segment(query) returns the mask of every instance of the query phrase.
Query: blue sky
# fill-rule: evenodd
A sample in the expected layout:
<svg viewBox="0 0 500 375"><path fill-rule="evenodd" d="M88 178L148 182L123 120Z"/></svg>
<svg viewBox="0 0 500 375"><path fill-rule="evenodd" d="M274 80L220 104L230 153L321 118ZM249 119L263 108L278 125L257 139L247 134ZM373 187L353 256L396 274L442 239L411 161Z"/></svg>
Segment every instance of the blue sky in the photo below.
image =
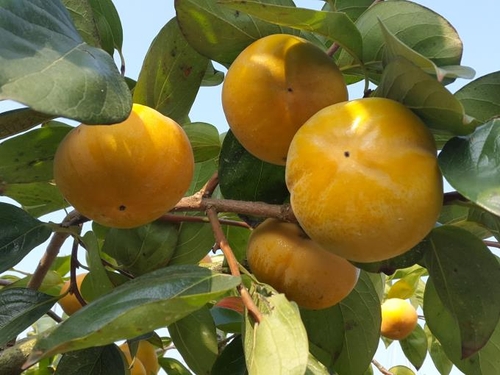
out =
<svg viewBox="0 0 500 375"><path fill-rule="evenodd" d="M500 70L500 50L497 39L500 34L500 24L497 19L500 12L500 2L496 0L480 0L473 2L462 0L442 0L438 1L424 0L415 1L430 8L444 17L456 28L464 43L464 51L462 64L474 68L478 77L494 71ZM141 2L134 2L126 0L114 0L122 21L124 32L124 46L123 50L127 66L127 76L137 79L143 59L151 42L157 33L166 22L175 15L173 1L150 0ZM220 103L220 86L218 87L202 88L190 114L192 121L201 121L210 123L218 127L221 132L226 130L227 126ZM400 351L395 349L399 346L395 342L388 351L382 350L377 353L376 359L388 368L395 364L408 364ZM39 248L22 262L19 269L32 270L43 253L44 248ZM318 0L302 0L295 2L300 6L318 7L323 3ZM428 359L425 366L419 373L426 375L437 374L435 370ZM453 92L468 82L464 80L459 80L447 87ZM350 90L350 99L361 97L361 92L358 86ZM56 221L61 219L61 215L52 215L43 219ZM7 108L7 103L0 103L0 112ZM455 370L452 374L461 374Z"/></svg>

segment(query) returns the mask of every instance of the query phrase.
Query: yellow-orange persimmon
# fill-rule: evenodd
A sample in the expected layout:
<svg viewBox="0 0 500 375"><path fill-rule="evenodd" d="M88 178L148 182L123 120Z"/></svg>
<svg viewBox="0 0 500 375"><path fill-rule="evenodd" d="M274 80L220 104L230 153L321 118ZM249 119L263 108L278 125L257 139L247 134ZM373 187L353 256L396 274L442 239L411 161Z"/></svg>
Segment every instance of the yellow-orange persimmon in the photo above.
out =
<svg viewBox="0 0 500 375"><path fill-rule="evenodd" d="M289 145L295 133L304 122L320 109L332 104L347 100L348 96L346 85L342 75L331 57L318 47L310 42L297 36L282 34L275 34L258 39L239 54L228 70L222 89L222 105L228 123L235 136L247 151L264 161L284 166Z"/></svg>
<svg viewBox="0 0 500 375"><path fill-rule="evenodd" d="M70 280L67 280L60 289L60 295L64 296L57 301L63 310L67 315L71 315L83 307L82 305L74 293L67 293L69 289L70 285ZM87 274L88 273L84 273L76 275L76 281L78 289L80 292L82 283Z"/></svg>
<svg viewBox="0 0 500 375"><path fill-rule="evenodd" d="M124 228L136 227L153 221L172 208L183 196L189 187L193 175L194 159L189 141L184 131L176 122L153 109L139 104L134 104L129 117L121 123L110 125L88 125L82 124L73 129L62 141L56 153L54 163L54 177L56 184L69 203L84 216L106 226Z"/></svg>
<svg viewBox="0 0 500 375"><path fill-rule="evenodd" d="M259 281L270 285L300 306L309 309L322 309L335 305L349 294L357 282L359 275L359 270L346 260L323 249L306 235L297 224L284 222L274 219L267 219L252 232L248 243L247 258L251 271Z"/></svg>
<svg viewBox="0 0 500 375"><path fill-rule="evenodd" d="M381 329L381 335L387 338L395 340L401 340L409 336L413 331L417 325L418 317L416 310L408 301L398 298L393 298L385 300L381 307L381 314L382 318Z"/></svg>
<svg viewBox="0 0 500 375"><path fill-rule="evenodd" d="M347 259L358 262L373 262L391 258L406 252L423 239L434 226L441 209L443 192L442 177L438 166L435 142L431 133L422 121L412 112L400 103L385 98L367 98L332 105L320 111L312 117L299 129L290 146L286 168L286 180L291 196L291 206L301 226L308 235L326 249Z"/></svg>
<svg viewBox="0 0 500 375"><path fill-rule="evenodd" d="M145 370L145 375L155 375L159 372L160 367L156 353L155 347L149 342L145 340L141 340L138 345L137 350L135 354L135 360L140 362L143 366ZM126 342L118 346L125 354L130 364L130 351L127 343Z"/></svg>

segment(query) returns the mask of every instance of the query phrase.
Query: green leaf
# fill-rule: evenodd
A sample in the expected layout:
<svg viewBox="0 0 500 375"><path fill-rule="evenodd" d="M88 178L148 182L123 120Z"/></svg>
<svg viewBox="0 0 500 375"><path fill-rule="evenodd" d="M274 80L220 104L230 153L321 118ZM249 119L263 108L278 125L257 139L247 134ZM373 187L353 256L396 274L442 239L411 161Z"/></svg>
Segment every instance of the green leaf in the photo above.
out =
<svg viewBox="0 0 500 375"><path fill-rule="evenodd" d="M246 375L248 374L246 366L245 357L243 350L243 345L241 336L239 335L232 340L224 349L218 357L215 362L210 373L212 375L230 374L233 375Z"/></svg>
<svg viewBox="0 0 500 375"><path fill-rule="evenodd" d="M186 363L193 372L198 375L209 374L218 354L218 348L216 328L208 307L206 306L200 309L168 326L169 333L175 347L179 352Z"/></svg>
<svg viewBox="0 0 500 375"><path fill-rule="evenodd" d="M326 358L316 355L329 369L334 368L339 374L362 375L369 366L378 346L380 335L380 324L381 320L380 309L380 300L368 274L361 272L359 280L353 291L343 300L338 304L330 308L316 311L302 309L301 312L304 324L306 328L310 342L330 357ZM310 351L315 354L315 349ZM356 358L355 362L351 358Z"/></svg>
<svg viewBox="0 0 500 375"><path fill-rule="evenodd" d="M459 228L451 226L442 226L434 229L430 234L429 248L424 257L425 263L439 297L443 304L458 323L461 343L461 356L466 358L471 356L486 345L499 321L500 315L500 301L495 296L500 295L500 265L495 257L482 241L468 232Z"/></svg>
<svg viewBox="0 0 500 375"><path fill-rule="evenodd" d="M3 112L0 115L0 139L2 139L25 131L46 121L50 120L55 117L52 115L47 115L33 110L29 108L21 108Z"/></svg>
<svg viewBox="0 0 500 375"><path fill-rule="evenodd" d="M39 292L47 294L53 296L58 296L63 282L63 278L57 273L55 271L49 270L42 281L41 285L38 289ZM32 280L32 275L28 273L28 275L16 281L9 285L9 288L28 288L28 283Z"/></svg>
<svg viewBox="0 0 500 375"><path fill-rule="evenodd" d="M482 123L487 121L492 118L500 115L500 71L488 74L477 79L464 86L455 93L455 97L462 103L468 116L470 116Z"/></svg>
<svg viewBox="0 0 500 375"><path fill-rule="evenodd" d="M227 240L231 247L236 258L239 262L243 262L246 257L246 252L248 240L251 233L250 229L229 225L223 225L223 230L225 234Z"/></svg>
<svg viewBox="0 0 500 375"><path fill-rule="evenodd" d="M453 364L447 356L442 347L440 342L433 336L429 329L427 325L425 325L424 330L428 338L428 342L429 354L434 364L440 375L449 375L453 367Z"/></svg>
<svg viewBox="0 0 500 375"><path fill-rule="evenodd" d="M88 0L92 8L94 21L99 35L100 43L101 48L102 48L112 56L115 48L121 53L123 41L123 31L119 15L112 1L110 0Z"/></svg>
<svg viewBox="0 0 500 375"><path fill-rule="evenodd" d="M131 95L125 81L116 68L113 59L102 50L85 44L74 26L66 9L60 1L26 0L3 1L0 10L0 83L0 99L10 99L26 105L36 111L51 115L69 118L91 124L120 122L127 118L132 106Z"/></svg>
<svg viewBox="0 0 500 375"><path fill-rule="evenodd" d="M404 339L399 341L401 347L406 357L415 368L419 370L423 364L427 353L427 337L423 329L420 325L417 325L414 330L409 336Z"/></svg>
<svg viewBox="0 0 500 375"><path fill-rule="evenodd" d="M374 0L330 0L327 4L326 2L324 10L332 10L336 12L345 12L349 17L352 21L356 21L362 13L366 11L372 4ZM327 5L332 4L331 7Z"/></svg>
<svg viewBox="0 0 500 375"><path fill-rule="evenodd" d="M242 50L254 41L266 35L279 33L298 34L296 31L269 23L235 10L224 7L212 0L175 0L175 8L180 28L186 39L199 53L226 66L230 64ZM271 4L293 6L293 0L268 0L266 4Z"/></svg>
<svg viewBox="0 0 500 375"><path fill-rule="evenodd" d="M5 271L14 266L20 261L33 249L47 240L52 232L48 226L34 218L18 207L6 203L0 202L0 273Z"/></svg>
<svg viewBox="0 0 500 375"><path fill-rule="evenodd" d="M282 204L289 196L285 181L285 167L279 166L264 162L250 154L238 141L231 131L228 131L224 139L220 155L219 166L219 181L221 192L225 198L250 201L260 201L277 204Z"/></svg>
<svg viewBox="0 0 500 375"><path fill-rule="evenodd" d="M258 325L246 314L244 329L244 349L247 367L249 374L304 375L308 361L308 348L307 335L301 320L298 308L294 303L289 302L283 294L274 294L268 297L255 292L254 299L263 316L262 320Z"/></svg>
<svg viewBox="0 0 500 375"><path fill-rule="evenodd" d="M468 199L495 215L500 216L500 186L497 172L500 167L500 156L498 152L500 136L500 119L495 119L477 128L470 136L452 138L444 147L438 158L440 167L444 176L451 186Z"/></svg>
<svg viewBox="0 0 500 375"><path fill-rule="evenodd" d="M191 195L199 191L209 179L217 170L217 159L213 158L199 163L195 163L195 167L191 184L188 190L185 195Z"/></svg>
<svg viewBox="0 0 500 375"><path fill-rule="evenodd" d="M389 63L385 68L381 78L380 84L372 96L389 98L402 103L413 111L424 121L426 125L439 134L460 135L471 133L478 124L466 115L460 102L440 83L414 64L403 58L397 58Z"/></svg>
<svg viewBox="0 0 500 375"><path fill-rule="evenodd" d="M81 350L66 353L61 358L56 369L55 375L100 375L104 374L109 375L123 375L126 370L126 366L119 348L115 345L106 345L108 346L93 347Z"/></svg>
<svg viewBox="0 0 500 375"><path fill-rule="evenodd" d="M411 369L405 366L401 365L391 367L388 371L390 371L388 372L394 375L416 375Z"/></svg>
<svg viewBox="0 0 500 375"><path fill-rule="evenodd" d="M59 353L96 346L102 346L123 339L133 338L142 333L152 331L161 327L167 326L197 310L207 303L233 289L241 282L240 278L211 272L207 269L195 266L171 266L140 276L117 287L110 293L99 298L84 307L56 327L53 331L45 333L38 341L27 363L32 364L37 362L41 359Z"/></svg>
<svg viewBox="0 0 500 375"><path fill-rule="evenodd" d="M310 354L309 353L307 368L305 374L306 375L330 375L330 373L326 367L312 355Z"/></svg>
<svg viewBox="0 0 500 375"><path fill-rule="evenodd" d="M383 32L379 25L381 21L390 32L409 48L430 60L439 67L444 66L459 65L462 54L462 43L456 31L448 21L433 11L418 4L408 1L392 1L388 2L380 2L369 8L356 20L356 25L361 35L363 43L363 51L362 60L368 70L371 79L378 84L382 70L382 62L385 51L385 41ZM345 51L341 51L338 61L339 66L348 72L353 68L353 72L363 76L358 65Z"/></svg>
<svg viewBox="0 0 500 375"><path fill-rule="evenodd" d="M178 241L171 259L168 265L194 264L198 263L210 250L213 246L215 241L213 233L209 224L205 223L199 223L183 222L180 226L178 234Z"/></svg>
<svg viewBox="0 0 500 375"><path fill-rule="evenodd" d="M216 127L207 123L197 122L188 124L183 127L190 141L192 147L195 160L196 163L216 158L218 157L221 149L221 143L219 137L219 133Z"/></svg>
<svg viewBox="0 0 500 375"><path fill-rule="evenodd" d="M128 229L110 228L106 236L102 247L102 251L116 260L121 268L135 275L140 275L164 266L169 262L174 252L178 238L178 225L159 221L155 221L150 223L136 228Z"/></svg>
<svg viewBox="0 0 500 375"><path fill-rule="evenodd" d="M219 85L223 82L224 78L224 73L220 71L216 70L211 60L210 62L209 60L207 69L205 72L203 79L201 83L201 86L206 86L210 87Z"/></svg>
<svg viewBox="0 0 500 375"><path fill-rule="evenodd" d="M243 321L242 314L232 309L227 308L223 307L215 306L209 310L214 322L217 328L225 332L237 333L241 333L242 323Z"/></svg>
<svg viewBox="0 0 500 375"><path fill-rule="evenodd" d="M353 21L344 13L340 12L317 11L311 9L299 8L288 6L274 5L257 1L237 0L222 0L218 2L229 7L243 12L261 19L278 25L285 26L300 30L317 33L333 40L352 55L356 60L360 60L363 54L363 46L361 36Z"/></svg>
<svg viewBox="0 0 500 375"><path fill-rule="evenodd" d="M438 222L442 224L446 224L456 226L469 231L477 237L482 239L486 239L496 233L500 235L500 218L497 217L477 206L472 203L457 202L457 204L448 204L442 207L441 213Z"/></svg>
<svg viewBox="0 0 500 375"><path fill-rule="evenodd" d="M80 0L61 0L70 15L76 29L84 41L88 44L94 47L101 47L101 42L95 19L94 18L92 8L89 0L82 1Z"/></svg>
<svg viewBox="0 0 500 375"><path fill-rule="evenodd" d="M174 358L169 358L163 357L158 359L161 367L166 373L168 375L192 375L192 373L178 360Z"/></svg>
<svg viewBox="0 0 500 375"><path fill-rule="evenodd" d="M468 215L468 220L477 223L484 229L486 233L483 232L484 237L479 236L475 233L477 237L484 239L488 238L492 235L500 242L500 217L493 214L479 207L475 206L470 209Z"/></svg>
<svg viewBox="0 0 500 375"><path fill-rule="evenodd" d="M208 61L206 57L202 56L191 47L181 33L177 19L172 18L160 31L153 41L144 60L133 95L134 102L146 105L155 109L178 122L183 122L187 116L194 101L207 68Z"/></svg>
<svg viewBox="0 0 500 375"><path fill-rule="evenodd" d="M494 374L500 367L500 324L497 325L493 334L487 344L478 352L467 358L462 358L460 331L459 325L456 320L450 312L444 305L437 292L432 279L429 279L426 286L424 300L424 313L428 327L432 333L439 341L443 349L447 356L460 370L468 375L475 375Z"/></svg>
<svg viewBox="0 0 500 375"><path fill-rule="evenodd" d="M4 345L12 339L14 339L27 328L45 314L54 304L58 299L58 297L51 296L31 289L11 287L0 290L0 306L2 306L0 314L0 346Z"/></svg>

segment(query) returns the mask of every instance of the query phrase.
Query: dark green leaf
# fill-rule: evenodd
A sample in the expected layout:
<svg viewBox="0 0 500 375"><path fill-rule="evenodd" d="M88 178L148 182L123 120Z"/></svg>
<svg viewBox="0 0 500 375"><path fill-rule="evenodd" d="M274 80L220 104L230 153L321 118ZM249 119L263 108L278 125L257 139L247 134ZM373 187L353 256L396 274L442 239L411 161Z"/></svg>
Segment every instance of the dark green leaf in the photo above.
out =
<svg viewBox="0 0 500 375"><path fill-rule="evenodd" d="M274 294L268 297L256 292L253 297L263 316L262 320L258 325L246 314L244 329L244 349L248 373L261 375L273 374L304 375L308 361L308 348L307 335L301 320L298 308L294 303L289 302L283 294Z"/></svg>
<svg viewBox="0 0 500 375"><path fill-rule="evenodd" d="M216 328L208 307L206 306L177 321L168 327L169 332L174 345L179 352L186 363L193 372L198 375L209 374L218 354L218 348Z"/></svg>
<svg viewBox="0 0 500 375"><path fill-rule="evenodd" d="M344 12L350 17L352 21L356 21L359 17L367 8L373 4L373 0L330 0L329 2L333 6L325 6L326 10L330 10L338 12Z"/></svg>
<svg viewBox="0 0 500 375"><path fill-rule="evenodd" d="M53 331L45 333L39 340L28 361L31 364L51 355L89 347L105 345L121 339L133 338L145 332L150 332L161 327L167 326L197 310L207 303L233 289L241 282L241 278L226 275L213 273L207 269L195 266L172 266L157 270L136 278L117 287L112 292L101 297L79 310L68 319L57 326Z"/></svg>
<svg viewBox="0 0 500 375"><path fill-rule="evenodd" d="M425 263L440 299L458 324L462 347L461 354L464 358L469 357L486 345L499 321L500 315L500 301L497 297L500 293L500 266L495 257L479 238L462 229L452 226L443 226L433 229L429 236L428 249L424 257Z"/></svg>
<svg viewBox="0 0 500 375"><path fill-rule="evenodd" d="M482 123L487 121L492 118L500 115L500 73L499 71L491 73L479 78L466 85L456 92L455 96L463 105L468 116L470 116Z"/></svg>
<svg viewBox="0 0 500 375"><path fill-rule="evenodd" d="M415 3L407 1L392 1L388 2L380 2L372 6L357 19L356 25L361 35L363 43L363 51L362 60L369 72L370 77L374 82L379 82L382 66L385 42L383 32L379 25L381 21L391 33L396 36L401 42L421 55L429 59L438 66L460 65L462 53L462 43L455 29L444 18L427 8ZM354 68L358 74L363 75L353 58L342 50L338 60L338 65L344 69Z"/></svg>
<svg viewBox="0 0 500 375"><path fill-rule="evenodd" d="M356 60L360 60L363 53L362 48L363 48L361 36L358 30L350 18L344 12L336 12L318 11L310 9L298 8L291 6L273 5L266 2L241 0L223 0L219 2L227 6L250 15L275 24L315 33L320 34L334 41L352 55Z"/></svg>
<svg viewBox="0 0 500 375"><path fill-rule="evenodd" d="M191 264L196 264L208 253L215 243L214 235L209 224L205 223L197 223L185 222L181 224L178 235L178 241L171 259L170 259L169 265Z"/></svg>
<svg viewBox="0 0 500 375"><path fill-rule="evenodd" d="M116 345L109 345L105 346L93 347L64 354L58 364L55 375L123 375L126 370L126 366L119 349Z"/></svg>
<svg viewBox="0 0 500 375"><path fill-rule="evenodd" d="M14 266L20 261L34 248L47 240L52 232L48 226L34 218L18 207L6 203L0 202L0 272L3 272Z"/></svg>
<svg viewBox="0 0 500 375"><path fill-rule="evenodd" d="M440 342L433 336L429 329L427 325L423 328L428 338L428 342L429 354L434 364L440 375L449 375L453 367L453 364L447 356L442 347Z"/></svg>
<svg viewBox="0 0 500 375"><path fill-rule="evenodd" d="M110 0L88 0L92 8L94 21L99 35L100 42L100 46L112 56L115 48L120 52L121 52L123 41L123 32L121 22L117 11L112 1Z"/></svg>
<svg viewBox="0 0 500 375"><path fill-rule="evenodd" d="M231 131L228 131L224 139L220 155L219 166L219 182L222 194L225 198L232 199L252 201L263 201L269 203L280 204L284 202L289 196L285 181L285 167L267 163L255 157L245 150L235 137Z"/></svg>
<svg viewBox="0 0 500 375"><path fill-rule="evenodd" d="M218 306L217 305L210 309L213 320L217 328L225 332L241 333L242 327L243 318L242 314L232 309Z"/></svg>
<svg viewBox="0 0 500 375"><path fill-rule="evenodd" d="M402 349L406 357L415 368L419 370L423 364L427 353L427 337L423 329L420 325L417 325L414 330L409 336L404 339L399 341Z"/></svg>
<svg viewBox="0 0 500 375"><path fill-rule="evenodd" d="M463 372L468 375L476 375L495 374L500 366L500 324L498 324L493 334L487 344L480 350L468 358L462 358L462 347L460 335L460 329L456 320L443 303L438 295L432 279L429 279L426 286L424 300L424 313L428 327L432 333L439 341L448 358Z"/></svg>
<svg viewBox="0 0 500 375"><path fill-rule="evenodd" d="M236 258L240 263L245 259L248 240L251 233L250 229L229 225L224 225L223 230Z"/></svg>
<svg viewBox="0 0 500 375"><path fill-rule="evenodd" d="M217 170L217 159L213 158L215 159L210 159L199 163L195 163L195 168L192 181L190 186L187 192L186 191L186 195L190 195L195 193L200 190L203 186L209 179Z"/></svg>
<svg viewBox="0 0 500 375"><path fill-rule="evenodd" d="M136 228L128 229L110 228L106 236L102 247L102 251L116 260L121 268L132 273L134 275L140 275L164 266L169 262L174 252L177 243L178 235L178 225L160 221L155 221L150 223Z"/></svg>
<svg viewBox="0 0 500 375"><path fill-rule="evenodd" d="M66 9L60 1L26 0L4 1L0 13L0 90L0 99L10 99L26 105L39 112L73 119L88 123L116 123L126 119L131 109L132 102L130 92L123 78L118 71L112 58L102 50L85 44L74 26Z"/></svg>
<svg viewBox="0 0 500 375"><path fill-rule="evenodd" d="M195 51L183 37L176 19L174 18L163 27L152 43L146 56L135 88L133 97L135 102L149 106L178 122L183 122L189 113L207 68L208 60Z"/></svg>
<svg viewBox="0 0 500 375"><path fill-rule="evenodd" d="M205 72L203 79L201 83L201 86L216 86L222 83L224 79L224 73L220 71L216 70L212 62L213 61L209 61L207 69Z"/></svg>
<svg viewBox="0 0 500 375"><path fill-rule="evenodd" d="M6 138L30 129L46 121L50 120L55 117L52 115L47 115L33 110L29 108L22 108L3 112L0 115L0 139Z"/></svg>
<svg viewBox="0 0 500 375"><path fill-rule="evenodd" d="M301 310L302 317L307 330L309 339L313 345L328 354L329 358L316 357L331 370L332 366L339 374L362 375L366 371L377 349L380 336L380 301L368 274L361 272L359 280L353 291L343 300L338 304L330 308L316 311L308 310ZM356 358L355 362L351 358Z"/></svg>
<svg viewBox="0 0 500 375"><path fill-rule="evenodd" d="M45 182L53 179L53 161L54 155L58 146L61 141L72 128L62 127L47 127L45 128L40 128L7 140L0 144L0 176L2 184L17 183Z"/></svg>
<svg viewBox="0 0 500 375"><path fill-rule="evenodd" d="M51 296L31 289L21 288L11 288L0 289L0 321L0 346L4 345L10 340L15 338L27 328L45 314L54 304L57 301L58 297Z"/></svg>
<svg viewBox="0 0 500 375"><path fill-rule="evenodd" d="M161 367L166 373L168 375L192 375L192 374L181 362L176 359L163 357L164 358L159 358L159 362Z"/></svg>
<svg viewBox="0 0 500 375"><path fill-rule="evenodd" d="M241 336L237 336L227 345L219 356L214 364L210 373L212 375L220 375L224 374L239 375L246 375L248 374L246 366L245 358L243 350L243 345Z"/></svg>
<svg viewBox="0 0 500 375"><path fill-rule="evenodd" d="M84 41L88 44L94 47L101 47L101 43L99 34L91 5L89 0L61 0L68 11L71 17L75 27Z"/></svg>
<svg viewBox="0 0 500 375"><path fill-rule="evenodd" d="M484 239L488 238L492 235L500 242L500 217L493 214L477 206L470 209L468 215L468 220L472 222L477 223L484 229L483 236L478 235L478 231L473 233L478 237Z"/></svg>
<svg viewBox="0 0 500 375"><path fill-rule="evenodd" d="M495 119L478 128L471 135L464 137L455 137L446 144L439 156L439 164L444 176L451 186L468 199L495 215L500 216L500 188L498 174L500 167L500 155L498 151L500 147L500 119Z"/></svg>
<svg viewBox="0 0 500 375"><path fill-rule="evenodd" d="M442 224L446 224L456 226L466 230L470 232L479 238L484 239L491 237L495 230L500 236L500 219L479 207L471 203L458 202L455 204L448 204L442 207L441 213L438 222ZM492 231L489 230L490 227Z"/></svg>
<svg viewBox="0 0 500 375"><path fill-rule="evenodd" d="M461 104L443 85L414 64L403 58L397 58L388 64L384 70L378 87L373 96L383 97L399 101L412 110L424 121L427 126L438 133L444 133L450 135L461 135L471 133L477 124L472 118L467 117Z"/></svg>
<svg viewBox="0 0 500 375"><path fill-rule="evenodd" d="M192 147L195 160L196 163L201 162L218 157L221 149L221 145L219 137L219 132L215 126L205 123L198 122L196 123L191 123L184 126L184 129L190 141Z"/></svg>
<svg viewBox="0 0 500 375"><path fill-rule="evenodd" d="M224 7L213 0L175 0L175 7L178 21L181 29L188 42L201 54L219 63L229 65L243 49L257 39L270 34L283 33L299 34L296 31L269 23L235 10ZM272 4L293 6L293 0L268 0L266 4Z"/></svg>

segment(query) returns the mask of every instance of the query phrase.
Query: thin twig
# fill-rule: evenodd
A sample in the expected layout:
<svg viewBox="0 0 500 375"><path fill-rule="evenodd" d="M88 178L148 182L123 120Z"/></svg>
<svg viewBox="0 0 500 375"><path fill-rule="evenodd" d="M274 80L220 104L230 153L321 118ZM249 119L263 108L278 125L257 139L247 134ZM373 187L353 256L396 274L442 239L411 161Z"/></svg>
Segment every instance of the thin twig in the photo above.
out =
<svg viewBox="0 0 500 375"><path fill-rule="evenodd" d="M209 224L210 222L207 217L203 216L188 216L172 214L164 214L159 220L173 223L190 222L194 222L205 223ZM250 229L251 228L247 223L240 221L224 219L219 219L220 223L226 225L241 227Z"/></svg>
<svg viewBox="0 0 500 375"><path fill-rule="evenodd" d="M490 247L494 247L500 249L500 243L496 241L483 240L483 242L486 246Z"/></svg>
<svg viewBox="0 0 500 375"><path fill-rule="evenodd" d="M53 319L56 323L60 323L64 320L55 313L51 310L50 310L46 312L46 315Z"/></svg>
<svg viewBox="0 0 500 375"><path fill-rule="evenodd" d="M228 264L230 271L233 276L240 276L239 266L233 252L226 239L219 221L215 207L209 207L206 212L212 226L216 242L218 246L223 253ZM240 283L238 290L243 303L256 322L259 323L262 321L262 315L253 301L248 291L244 285Z"/></svg>
<svg viewBox="0 0 500 375"><path fill-rule="evenodd" d="M70 266L70 282L69 293L74 295L80 304L84 307L87 303L83 298L78 287L76 275L76 269L79 268L80 264L78 260L78 254L79 242L77 238L74 238L71 255Z"/></svg>
<svg viewBox="0 0 500 375"><path fill-rule="evenodd" d="M372 359L372 362L375 366L382 374L387 375L393 375L393 373L389 371L382 365L376 360L374 359Z"/></svg>

